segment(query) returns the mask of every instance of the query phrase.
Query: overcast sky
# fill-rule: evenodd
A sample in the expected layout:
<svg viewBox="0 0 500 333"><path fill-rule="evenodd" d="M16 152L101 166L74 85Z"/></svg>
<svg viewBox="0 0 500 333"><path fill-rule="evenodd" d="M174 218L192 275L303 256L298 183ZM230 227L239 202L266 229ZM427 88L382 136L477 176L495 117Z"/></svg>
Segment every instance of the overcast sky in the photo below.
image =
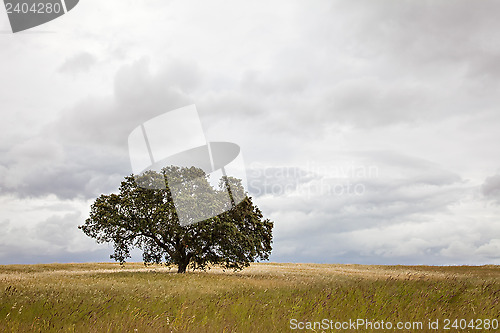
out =
<svg viewBox="0 0 500 333"><path fill-rule="evenodd" d="M387 0L345 1L245 1L85 0L63 17L23 33L11 34L6 11L0 8L0 264L17 263L108 261L113 246L98 245L76 228L88 217L90 205L99 194L115 192L121 180L132 172L126 144L129 133L142 122L176 108L196 104L208 140L234 142L240 146L247 171L249 192L266 216L275 222L272 261L380 264L500 264L500 36L500 1L391 1Z"/></svg>

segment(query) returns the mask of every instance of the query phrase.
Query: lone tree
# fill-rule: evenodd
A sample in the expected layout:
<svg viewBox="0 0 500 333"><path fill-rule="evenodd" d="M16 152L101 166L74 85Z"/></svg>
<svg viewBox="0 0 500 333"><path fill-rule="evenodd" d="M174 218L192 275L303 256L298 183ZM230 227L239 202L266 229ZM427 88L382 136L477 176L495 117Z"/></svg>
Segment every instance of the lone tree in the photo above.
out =
<svg viewBox="0 0 500 333"><path fill-rule="evenodd" d="M224 192L226 196L230 185L234 192L245 193L239 179L223 176L218 189L213 189L208 180L208 176L200 169L194 167L190 168L169 167L163 169L161 173L150 171L140 178L132 175L125 178L119 189L119 194L102 195L92 204L89 218L79 228L88 236L96 239L98 243L113 242L115 252L109 257L123 264L130 256L130 252L134 247L142 249L144 264L162 263L178 266L178 273L185 273L188 266L192 268L205 270L209 265L216 264L228 269L240 270L258 260L268 260L271 250L273 222L263 218L261 211L252 202L251 198L247 196L238 204L234 205L233 194L229 190L232 206L227 207L227 202L222 199ZM169 183L173 180L181 181L185 179L197 179L197 182L189 181L182 182L187 186L203 192L202 201L198 200L197 205L217 206L223 213L200 222L184 225L180 225ZM165 182L164 188L149 189L142 186L146 183ZM182 191L180 191L175 203L182 202ZM188 203L189 195L183 194Z"/></svg>

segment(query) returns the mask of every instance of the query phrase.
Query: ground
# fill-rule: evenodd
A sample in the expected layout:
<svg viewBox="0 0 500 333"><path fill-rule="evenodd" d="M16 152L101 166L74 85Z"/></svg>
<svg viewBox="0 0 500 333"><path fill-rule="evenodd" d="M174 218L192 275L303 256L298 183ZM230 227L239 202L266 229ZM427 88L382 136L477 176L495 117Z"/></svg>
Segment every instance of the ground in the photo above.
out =
<svg viewBox="0 0 500 333"><path fill-rule="evenodd" d="M111 263L16 265L0 266L0 331L15 332L33 331L102 332L332 332L386 332L500 332L500 327L495 328L500 318L500 266L460 266L454 267L340 265L257 263L240 272L224 271L215 267L207 272L191 272L176 275L176 269L159 266L146 267L138 263L130 263L123 266ZM404 328L398 331L397 324Z"/></svg>

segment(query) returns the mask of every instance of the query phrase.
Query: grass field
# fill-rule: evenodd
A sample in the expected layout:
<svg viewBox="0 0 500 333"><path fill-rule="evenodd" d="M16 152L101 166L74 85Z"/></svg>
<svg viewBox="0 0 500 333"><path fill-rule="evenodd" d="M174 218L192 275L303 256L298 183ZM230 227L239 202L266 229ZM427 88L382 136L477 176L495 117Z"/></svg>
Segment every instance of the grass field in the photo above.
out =
<svg viewBox="0 0 500 333"><path fill-rule="evenodd" d="M380 332L392 330L375 329L376 323L392 324L395 332L497 332L500 328L494 329L495 321L500 320L500 266L460 267L332 265L306 264L255 264L240 272L224 272L216 268L206 272L191 272L181 275L161 266L145 267L141 264L130 263L123 267L110 263L91 263L85 264L13 265L0 266L0 332L17 332L45 331L70 332L282 332L301 331L305 332L356 331L351 329L329 330L337 325L358 319L372 322L372 326L358 326L357 332L375 331ZM330 320L328 328L316 326L316 330L300 330L301 325L325 319ZM414 327L397 331L397 323ZM429 320L439 325L438 330L429 328ZM455 319L466 319L468 327L464 328L464 321L453 324ZM449 329L444 327L449 318ZM488 319L491 326L486 330Z"/></svg>

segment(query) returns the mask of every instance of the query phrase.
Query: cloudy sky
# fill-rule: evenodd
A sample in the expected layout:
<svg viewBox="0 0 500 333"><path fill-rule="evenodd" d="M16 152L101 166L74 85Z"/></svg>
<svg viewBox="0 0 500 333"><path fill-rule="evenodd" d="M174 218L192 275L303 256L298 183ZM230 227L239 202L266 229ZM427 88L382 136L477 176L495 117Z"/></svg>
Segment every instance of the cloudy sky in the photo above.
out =
<svg viewBox="0 0 500 333"><path fill-rule="evenodd" d="M0 264L24 263L108 261L113 247L96 243L76 228L86 220L91 203L99 194L115 192L122 178L132 172L127 147L128 134L143 121L185 105L196 104L207 139L240 144L247 171L249 192L266 216L275 222L273 261L300 262L383 264L500 264L500 26L498 1L391 1L387 0L345 1L247 1L83 0L71 12L51 22L22 33L12 34L5 10L0 11Z"/></svg>

